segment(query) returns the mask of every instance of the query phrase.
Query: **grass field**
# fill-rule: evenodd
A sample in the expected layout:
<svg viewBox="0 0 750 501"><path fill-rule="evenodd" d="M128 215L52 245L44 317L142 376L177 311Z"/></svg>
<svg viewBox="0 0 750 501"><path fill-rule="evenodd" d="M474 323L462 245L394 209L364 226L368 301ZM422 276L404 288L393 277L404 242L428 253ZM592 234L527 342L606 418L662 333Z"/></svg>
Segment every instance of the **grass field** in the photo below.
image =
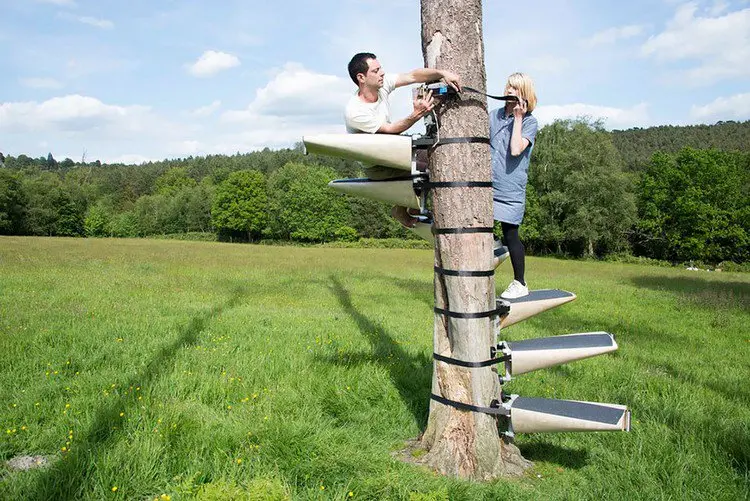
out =
<svg viewBox="0 0 750 501"><path fill-rule="evenodd" d="M749 499L750 491L750 275L700 272L620 264L529 258L527 266L531 288L561 288L578 293L577 301L504 330L506 340L606 329L618 336L619 352L523 376L507 386L521 395L624 403L632 408L633 428L630 433L539 434L518 437L517 445L535 465L525 478L482 484L443 478L393 457L426 426L430 390L432 338L432 251L421 250L337 249L254 246L201 242L0 237L0 499L404 499L408 500L487 499ZM16 472L4 462L20 455L47 456L49 467ZM498 288L505 287L511 269L508 262L498 272Z"/></svg>

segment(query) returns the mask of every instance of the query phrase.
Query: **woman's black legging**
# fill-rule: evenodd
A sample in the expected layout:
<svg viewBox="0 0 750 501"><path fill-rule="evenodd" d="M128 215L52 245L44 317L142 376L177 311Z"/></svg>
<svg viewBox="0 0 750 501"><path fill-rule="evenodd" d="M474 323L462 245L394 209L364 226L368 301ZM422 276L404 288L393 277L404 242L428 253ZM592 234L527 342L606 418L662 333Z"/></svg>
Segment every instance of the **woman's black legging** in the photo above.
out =
<svg viewBox="0 0 750 501"><path fill-rule="evenodd" d="M524 277L525 273L525 249L519 237L519 225L501 222L503 237L503 244L509 248L510 258L514 273L514 279L526 286Z"/></svg>

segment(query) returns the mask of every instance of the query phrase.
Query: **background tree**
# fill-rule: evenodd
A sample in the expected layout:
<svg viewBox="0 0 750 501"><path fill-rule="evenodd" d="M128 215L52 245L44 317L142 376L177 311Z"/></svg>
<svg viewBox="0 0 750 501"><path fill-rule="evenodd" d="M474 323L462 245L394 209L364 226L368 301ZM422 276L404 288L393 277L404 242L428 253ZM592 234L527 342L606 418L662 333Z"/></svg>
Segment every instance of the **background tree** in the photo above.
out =
<svg viewBox="0 0 750 501"><path fill-rule="evenodd" d="M165 227L164 222L167 211L166 206L168 201L166 197L159 195L146 195L139 198L135 203L132 212L135 223L137 236L143 236L166 233L170 229Z"/></svg>
<svg viewBox="0 0 750 501"><path fill-rule="evenodd" d="M653 154L657 152L676 153L686 147L701 149L713 148L728 151L750 152L750 120L745 122L725 121L710 125L673 126L669 125L646 128L635 128L623 131L616 130L612 132L613 142L623 158L627 169L633 171L642 171L648 165Z"/></svg>
<svg viewBox="0 0 750 501"><path fill-rule="evenodd" d="M196 181L188 175L186 167L176 167L168 170L156 179L155 186L155 192L160 195L171 196L184 188L189 188L197 185Z"/></svg>
<svg viewBox="0 0 750 501"><path fill-rule="evenodd" d="M750 258L750 155L723 152L715 150L696 150L687 148L676 154L659 153L655 155L642 177L638 205L639 216L636 250L657 258L683 263L692 259L715 263L727 260L743 262Z"/></svg>
<svg viewBox="0 0 750 501"><path fill-rule="evenodd" d="M632 177L623 172L623 165L619 154L612 142L611 135L603 129L601 123L582 119L556 121L540 130L532 158L529 181L533 188L533 201L538 204L539 214L531 216L538 217L537 238L541 239L535 246L558 252L564 250L576 255L592 255L622 250L628 248L628 232L634 223L636 214Z"/></svg>
<svg viewBox="0 0 750 501"><path fill-rule="evenodd" d="M488 479L504 474L521 474L527 464L516 447L499 437L496 416L460 410L433 400L422 443L429 451L423 460L442 474L478 479ZM460 75L465 85L480 89L486 89L482 32L482 0L422 0L422 49L426 67L450 69ZM495 343L494 320L489 318L462 319L436 314L434 330L434 352L455 359L476 362L489 359L490 345ZM486 407L501 396L498 378L489 368L471 369L434 361L432 393L449 400ZM448 188L433 191L435 228L493 227L492 189ZM465 143L445 145L435 149L430 158L430 173L433 181L487 181L491 180L489 149L486 144ZM495 309L494 277L454 277L435 274L435 307L457 312L487 312ZM492 233L436 234L435 265L451 270L492 270ZM467 96L458 101L450 102L437 112L441 127L441 138L462 137L488 137L489 126L485 100Z"/></svg>
<svg viewBox="0 0 750 501"><path fill-rule="evenodd" d="M23 232L24 219L26 211L27 198L23 188L22 182L17 174L6 169L0 170L0 234L5 235L17 235Z"/></svg>
<svg viewBox="0 0 750 501"><path fill-rule="evenodd" d="M105 200L101 200L90 206L87 211L84 222L84 232L86 237L103 237L110 236L110 225L112 217L111 208L111 204L106 203Z"/></svg>
<svg viewBox="0 0 750 501"><path fill-rule="evenodd" d="M265 179L261 172L255 170L235 171L223 182L217 187L211 213L213 223L219 232L227 235L234 236L241 234L250 241L257 239L261 234L267 223L267 208L268 200Z"/></svg>
<svg viewBox="0 0 750 501"><path fill-rule="evenodd" d="M346 197L349 206L348 213L350 215L346 223L355 229L358 235L365 238L402 238L406 239L419 238L407 230L390 215L392 205L359 197Z"/></svg>
<svg viewBox="0 0 750 501"><path fill-rule="evenodd" d="M58 175L48 172L41 172L39 175L25 179L24 190L28 195L28 199L26 223L27 230L31 235L50 236L74 236L83 235L84 230L85 202L79 199L66 190Z"/></svg>
<svg viewBox="0 0 750 501"><path fill-rule="evenodd" d="M58 163L54 158L51 152L47 155L45 162L44 162L46 171L47 170L57 170L58 166Z"/></svg>
<svg viewBox="0 0 750 501"><path fill-rule="evenodd" d="M320 166L289 163L271 175L269 179L270 212L269 233L273 238L284 238L307 242L323 242L335 240L338 234L350 239L352 233L348 230L349 206L346 198L334 192L326 185L337 176L332 169Z"/></svg>

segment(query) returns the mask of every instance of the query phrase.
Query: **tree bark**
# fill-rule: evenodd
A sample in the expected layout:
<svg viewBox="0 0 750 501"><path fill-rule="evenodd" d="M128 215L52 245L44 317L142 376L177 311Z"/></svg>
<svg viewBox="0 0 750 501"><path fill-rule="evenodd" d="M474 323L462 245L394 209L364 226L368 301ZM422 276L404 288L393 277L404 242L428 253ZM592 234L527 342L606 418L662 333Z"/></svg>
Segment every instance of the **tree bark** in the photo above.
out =
<svg viewBox="0 0 750 501"><path fill-rule="evenodd" d="M421 444L430 452L421 461L447 476L485 480L500 476L519 475L530 465L515 446L499 435L496 416L460 410L431 400L427 427ZM461 76L463 84L481 90L486 89L481 0L421 0L423 56L427 67L450 70ZM493 318L459 319L435 313L434 352L444 356L471 362L489 360L491 347L497 342ZM492 188L451 188L433 189L433 207L435 228L493 227ZM488 408L492 400L501 398L498 376L489 368L468 368L434 361L432 392L447 399ZM491 181L489 146L481 143L444 144L432 150L429 163L431 181ZM435 235L435 265L450 270L492 270L493 237L489 232ZM455 277L435 274L435 306L455 312L484 312L496 309L494 277ZM438 109L441 138L490 136L485 98L474 94L463 93L460 99L449 101Z"/></svg>

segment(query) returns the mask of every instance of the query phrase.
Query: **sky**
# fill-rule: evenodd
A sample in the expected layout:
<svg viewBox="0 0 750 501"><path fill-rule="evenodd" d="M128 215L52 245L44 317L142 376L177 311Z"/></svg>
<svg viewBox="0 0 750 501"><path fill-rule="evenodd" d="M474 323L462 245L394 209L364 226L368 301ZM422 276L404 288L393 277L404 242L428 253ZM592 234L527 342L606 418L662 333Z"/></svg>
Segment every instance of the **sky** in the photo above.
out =
<svg viewBox="0 0 750 501"><path fill-rule="evenodd" d="M374 52L387 72L400 73L422 66L420 6L418 0L287 0L282 2L243 0L0 0L0 153L92 161L133 163L211 154L231 154L293 146L304 134L344 132L343 107L355 90L345 67L354 52ZM637 0L610 2L595 0L529 0L522 2L483 0L483 30L488 93L502 94L507 75L520 70L533 76L539 101L534 114L543 126L556 119L584 116L602 120L608 129L750 120L750 0ZM400 88L390 96L394 120L410 113L411 91Z"/></svg>

